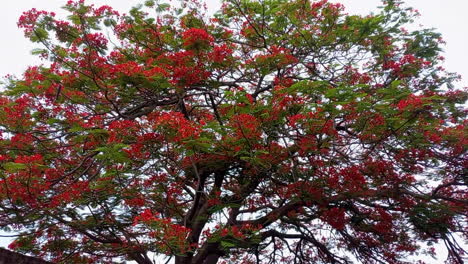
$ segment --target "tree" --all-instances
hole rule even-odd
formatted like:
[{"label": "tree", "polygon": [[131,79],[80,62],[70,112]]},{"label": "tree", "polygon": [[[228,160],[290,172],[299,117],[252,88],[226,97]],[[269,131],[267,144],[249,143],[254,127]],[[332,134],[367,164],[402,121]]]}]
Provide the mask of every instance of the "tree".
[{"label": "tree", "polygon": [[70,13],[67,20],[56,19],[53,13],[33,9],[23,14],[18,24],[32,41],[42,46],[33,51],[44,59],[44,65],[30,67],[21,78],[10,78],[0,98],[0,227],[20,232],[9,248],[60,263],[106,263],[132,260],[142,264],[152,263],[151,254],[170,256],[177,263],[351,263],[356,260],[365,263],[405,263],[407,256],[418,253],[435,254],[428,246],[443,241],[447,247],[449,263],[463,263],[464,250],[457,240],[467,237],[467,181],[466,92],[454,88],[453,82],[459,77],[441,68],[441,35],[427,29],[407,30],[417,13],[396,0],[385,1],[378,13],[363,17],[344,13],[342,5],[325,1],[295,0],[225,0],[222,9],[209,18],[195,1],[186,1],[174,6],[149,0],[122,16],[109,6],[95,7],[80,1],[69,1],[64,8]]}]

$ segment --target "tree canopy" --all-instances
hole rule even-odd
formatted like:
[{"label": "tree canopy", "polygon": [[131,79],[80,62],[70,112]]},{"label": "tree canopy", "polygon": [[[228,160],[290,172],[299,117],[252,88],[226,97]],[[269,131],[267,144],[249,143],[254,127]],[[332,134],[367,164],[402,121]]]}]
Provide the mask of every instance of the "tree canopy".
[{"label": "tree canopy", "polygon": [[193,0],[170,4],[149,0],[121,15],[108,6],[97,7],[81,1],[68,1],[64,8],[70,13],[66,19],[58,19],[54,13],[32,9],[21,16],[18,25],[39,48],[32,51],[45,60],[42,65],[32,66],[20,77],[10,77],[0,96],[0,227],[19,233],[9,248],[60,263],[116,263],[132,260],[140,264],[153,263],[152,255],[165,256],[176,264],[263,263],[408,263],[408,257],[420,253],[434,255],[433,245],[441,241],[448,248],[448,262],[462,264],[465,252],[460,244],[467,238],[467,181],[466,92],[453,86],[458,76],[442,69],[441,35],[428,29],[411,30],[417,12],[396,0],[385,1],[376,13],[365,16],[347,14],[342,5],[321,0],[224,0],[220,11],[208,16],[199,2]]}]

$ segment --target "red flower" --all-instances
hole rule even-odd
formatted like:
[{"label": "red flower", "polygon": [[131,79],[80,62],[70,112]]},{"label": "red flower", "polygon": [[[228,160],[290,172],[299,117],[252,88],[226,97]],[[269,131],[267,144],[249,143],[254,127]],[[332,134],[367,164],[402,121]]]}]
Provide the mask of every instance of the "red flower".
[{"label": "red flower", "polygon": [[331,225],[334,228],[340,230],[344,228],[347,221],[345,215],[345,210],[342,208],[336,208],[336,207],[328,210],[324,212],[322,216],[324,221]]},{"label": "red flower", "polygon": [[182,33],[183,42],[184,40],[183,45],[187,48],[188,48],[195,47],[193,48],[203,47],[207,45],[209,45],[214,41],[213,37],[204,30],[202,29],[196,28],[192,28]]}]

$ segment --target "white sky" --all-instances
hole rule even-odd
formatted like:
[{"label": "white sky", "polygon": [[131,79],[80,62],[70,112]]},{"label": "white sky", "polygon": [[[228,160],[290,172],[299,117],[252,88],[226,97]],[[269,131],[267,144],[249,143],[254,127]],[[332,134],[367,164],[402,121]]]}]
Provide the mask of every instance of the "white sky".
[{"label": "white sky", "polygon": [[[468,0],[406,0],[407,5],[418,9],[422,16],[417,22],[426,27],[432,27],[442,34],[446,43],[444,56],[446,59],[445,66],[447,70],[462,74],[463,81],[456,86],[463,87],[468,87],[468,68],[467,64],[468,58],[468,16],[466,12],[468,8]],[[36,64],[40,61],[29,53],[35,47],[25,39],[21,30],[17,28],[16,23],[22,12],[33,8],[41,10],[53,11],[61,15],[61,8],[68,0],[16,0],[12,1],[2,1],[2,14],[0,18],[0,35],[3,39],[0,43],[0,78],[10,73],[19,76],[28,66]],[[376,10],[376,6],[380,5],[380,0],[330,0],[334,2],[339,2],[345,5],[347,12],[363,14]],[[88,0],[85,2],[100,5],[107,4],[122,12],[127,12],[129,8],[144,0]],[[206,0],[211,11],[219,7],[219,0]],[[8,240],[0,238],[0,246],[7,246]],[[430,263],[436,263],[433,259]],[[437,263],[442,263],[440,259]]]}]

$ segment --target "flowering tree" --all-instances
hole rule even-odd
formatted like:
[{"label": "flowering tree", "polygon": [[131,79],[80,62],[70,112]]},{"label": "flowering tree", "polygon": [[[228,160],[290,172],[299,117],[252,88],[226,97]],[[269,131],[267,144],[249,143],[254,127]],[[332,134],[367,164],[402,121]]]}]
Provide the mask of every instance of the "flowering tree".
[{"label": "flowering tree", "polygon": [[65,7],[70,14],[67,20],[56,19],[54,13],[32,10],[24,13],[19,22],[27,37],[43,47],[33,51],[44,59],[44,65],[30,67],[21,78],[10,78],[0,98],[0,227],[17,231],[19,235],[9,248],[61,263],[105,263],[132,260],[141,264],[153,263],[152,255],[165,255],[177,263],[350,263],[357,260],[366,263],[405,263],[407,256],[418,253],[435,254],[430,245],[442,241],[447,246],[449,263],[463,263],[465,253],[457,239],[467,238],[467,181],[465,92],[455,89],[451,83],[458,78],[440,67],[440,35],[427,29],[405,30],[417,13],[395,0],[385,2],[378,13],[364,17],[345,14],[343,6],[325,1],[295,0],[225,0],[221,10],[212,17],[204,15],[198,2],[185,1],[173,7],[150,1],[122,16],[109,6],[95,7],[80,1],[69,1]]}]

